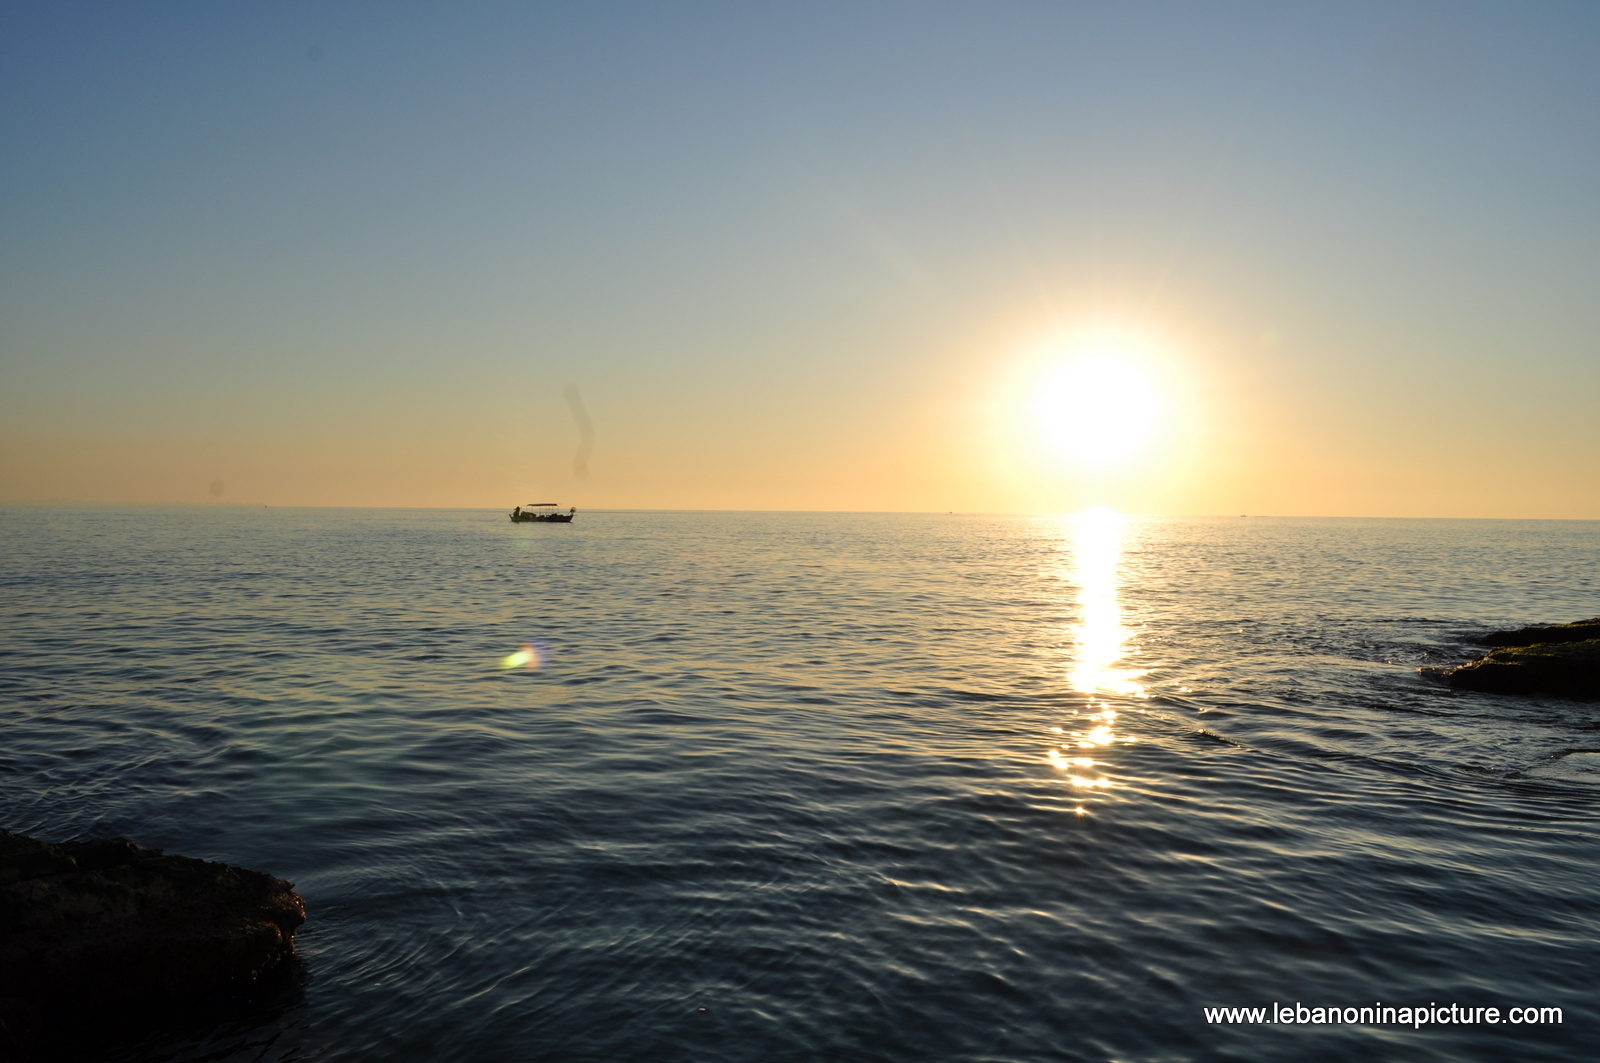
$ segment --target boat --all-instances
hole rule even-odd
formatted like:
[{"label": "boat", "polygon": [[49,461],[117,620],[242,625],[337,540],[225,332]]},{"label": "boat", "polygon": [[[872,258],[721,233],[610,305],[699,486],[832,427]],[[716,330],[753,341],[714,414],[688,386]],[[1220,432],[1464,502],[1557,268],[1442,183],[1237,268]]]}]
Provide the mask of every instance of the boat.
[{"label": "boat", "polygon": [[555,503],[531,503],[526,505],[517,507],[510,513],[510,521],[515,522],[532,522],[571,523],[576,511],[573,507],[565,513],[559,512]]}]

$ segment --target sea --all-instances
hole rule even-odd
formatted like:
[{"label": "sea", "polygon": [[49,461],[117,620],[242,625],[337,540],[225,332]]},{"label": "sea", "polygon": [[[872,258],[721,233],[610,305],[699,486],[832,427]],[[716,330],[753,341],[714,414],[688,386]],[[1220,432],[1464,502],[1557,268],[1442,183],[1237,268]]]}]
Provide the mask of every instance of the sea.
[{"label": "sea", "polygon": [[[218,508],[4,507],[0,520],[0,826],[52,841],[117,835],[172,852],[264,870],[295,883],[309,910],[289,975],[243,1003],[126,1028],[61,1053],[117,1061],[796,1061],[1579,1060],[1600,1051],[1600,704],[1452,691],[1435,672],[1473,658],[1486,631],[1600,615],[1600,522],[1055,516],[580,511],[572,524],[512,524],[503,511]],[[1414,1021],[1360,1022],[1361,1008],[1407,1007]]]}]

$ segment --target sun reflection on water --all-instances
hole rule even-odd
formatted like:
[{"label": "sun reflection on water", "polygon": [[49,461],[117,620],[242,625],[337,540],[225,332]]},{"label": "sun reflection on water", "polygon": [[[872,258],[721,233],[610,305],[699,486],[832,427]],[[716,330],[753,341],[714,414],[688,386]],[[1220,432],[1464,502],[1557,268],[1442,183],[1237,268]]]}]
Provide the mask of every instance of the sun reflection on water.
[{"label": "sun reflection on water", "polygon": [[1074,517],[1074,581],[1077,585],[1081,619],[1074,631],[1077,644],[1076,665],[1068,677],[1074,690],[1091,695],[1108,693],[1141,698],[1145,692],[1138,680],[1143,671],[1116,667],[1125,655],[1127,633],[1122,624],[1117,591],[1123,527],[1120,515],[1105,509],[1094,509]]},{"label": "sun reflection on water", "polygon": [[[1074,566],[1071,577],[1078,589],[1079,623],[1074,627],[1075,659],[1067,680],[1074,691],[1087,697],[1087,706],[1073,715],[1087,718],[1075,730],[1051,726],[1050,730],[1065,740],[1047,751],[1050,764],[1066,773],[1067,781],[1076,788],[1108,788],[1114,784],[1106,774],[1089,774],[1085,769],[1104,768],[1103,762],[1073,753],[1105,749],[1116,743],[1133,741],[1132,737],[1119,737],[1114,727],[1118,714],[1106,696],[1144,698],[1143,670],[1125,668],[1127,632],[1122,623],[1118,592],[1118,568],[1122,552],[1123,518],[1107,509],[1095,509],[1073,517]],[[1081,806],[1073,811],[1085,814]]]}]

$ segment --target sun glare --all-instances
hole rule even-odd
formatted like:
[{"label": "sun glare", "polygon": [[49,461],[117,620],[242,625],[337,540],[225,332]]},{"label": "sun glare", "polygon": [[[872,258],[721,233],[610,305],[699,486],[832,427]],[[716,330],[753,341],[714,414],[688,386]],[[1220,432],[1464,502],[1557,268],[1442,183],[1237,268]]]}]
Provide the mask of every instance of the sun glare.
[{"label": "sun glare", "polygon": [[[1118,573],[1124,532],[1123,517],[1099,506],[1073,517],[1075,567],[1072,576],[1078,586],[1081,621],[1075,632],[1078,645],[1077,663],[1069,677],[1074,689],[1087,694],[1115,693],[1130,696],[1143,696],[1144,688],[1138,681],[1143,671],[1122,667],[1128,633],[1122,624],[1118,593]],[[1109,728],[1098,728],[1087,737],[1093,744],[1098,733],[1110,734]]]},{"label": "sun glare", "polygon": [[1046,370],[1038,382],[1033,401],[1034,424],[1043,440],[1056,455],[1084,468],[1097,469],[1115,466],[1145,451],[1157,425],[1160,402],[1149,372],[1134,358],[1113,350],[1092,350],[1064,358]]}]

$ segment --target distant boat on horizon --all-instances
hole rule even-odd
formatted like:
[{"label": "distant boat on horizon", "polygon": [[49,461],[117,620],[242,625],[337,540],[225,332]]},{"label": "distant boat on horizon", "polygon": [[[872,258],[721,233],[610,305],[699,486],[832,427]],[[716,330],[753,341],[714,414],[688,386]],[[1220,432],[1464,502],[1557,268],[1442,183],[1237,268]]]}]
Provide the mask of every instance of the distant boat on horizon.
[{"label": "distant boat on horizon", "polygon": [[517,522],[571,523],[576,511],[574,506],[565,513],[558,512],[555,503],[532,503],[516,507],[510,514],[510,521]]}]

